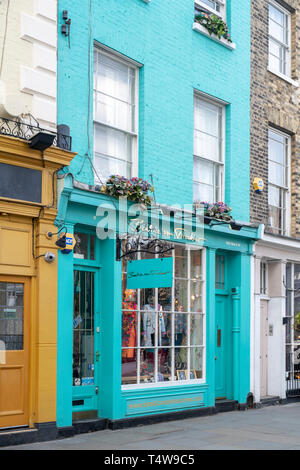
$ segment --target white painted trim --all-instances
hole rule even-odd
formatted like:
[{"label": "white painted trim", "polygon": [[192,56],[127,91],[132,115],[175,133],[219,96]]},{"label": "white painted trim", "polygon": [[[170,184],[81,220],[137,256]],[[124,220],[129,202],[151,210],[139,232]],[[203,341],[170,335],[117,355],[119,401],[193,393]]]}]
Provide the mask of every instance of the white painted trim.
[{"label": "white painted trim", "polygon": [[287,76],[281,73],[270,68],[270,66],[268,66],[267,69],[269,72],[277,76],[283,80],[289,83],[295,87],[298,88],[299,86],[299,82],[294,80]]},{"label": "white painted trim", "polygon": [[149,389],[165,387],[183,386],[190,385],[201,385],[206,383],[204,379],[196,379],[198,380],[168,381],[153,383],[144,383],[136,384],[122,385],[121,388],[123,390],[134,390],[145,389],[145,390]]},{"label": "white painted trim", "polygon": [[222,45],[231,50],[235,50],[236,48],[236,44],[227,40],[223,38],[219,39],[217,35],[213,34],[209,34],[208,30],[202,25],[200,23],[194,22],[193,25],[193,30],[205,36]]},{"label": "white painted trim", "polygon": [[[291,30],[291,12],[286,9],[278,3],[275,1],[269,0],[269,5],[271,5],[282,13],[287,16],[288,20],[289,44],[288,42],[287,48],[288,46],[287,52],[288,56],[287,57],[287,69],[288,75],[287,77],[279,72],[274,72],[271,70],[272,72],[284,79],[287,78],[287,81],[291,80],[289,76],[291,73],[291,43],[292,39]],[[269,40],[271,39],[270,38],[274,40],[278,43],[283,47],[287,46],[286,45],[274,37],[269,34]],[[270,14],[269,17],[270,19]],[[270,57],[270,52],[269,55]]]},{"label": "white painted trim", "polygon": [[[132,136],[132,156],[131,177],[138,177],[139,157],[139,69],[142,65],[124,56],[118,52],[111,49],[98,44],[94,41],[93,55],[93,59],[95,56],[95,52],[103,55],[123,64],[129,68],[134,69],[135,79],[135,94],[134,98],[135,102],[134,115],[135,132],[129,132],[123,131]],[[93,139],[94,143],[93,148],[93,161],[95,164],[95,147],[94,130],[95,124],[103,125],[103,127],[109,128],[114,128],[114,127],[95,121],[94,116],[94,109],[93,112]],[[95,91],[95,83],[93,79],[92,90],[94,97]],[[93,76],[95,71],[95,65],[93,61]],[[98,182],[97,175],[95,175],[95,181]],[[120,130],[119,128],[115,128],[116,130]]]},{"label": "white painted trim", "polygon": [[[224,201],[225,195],[225,180],[226,164],[225,166],[226,160],[226,105],[230,104],[221,100],[199,91],[194,88],[194,111],[195,109],[195,98],[208,103],[208,104],[212,104],[221,108],[222,116],[221,118],[222,122],[222,156],[221,154],[222,159],[221,161],[211,160],[197,156],[200,159],[219,165],[220,175],[220,179],[219,184],[221,196],[219,199]],[[193,158],[196,156],[193,152]],[[215,182],[215,176],[214,179]]]},{"label": "white painted trim", "polygon": [[195,0],[195,5],[205,10],[210,13],[214,14],[219,17],[226,21],[226,0],[217,0],[221,7],[221,11],[219,12],[213,8],[210,7],[200,0]]}]

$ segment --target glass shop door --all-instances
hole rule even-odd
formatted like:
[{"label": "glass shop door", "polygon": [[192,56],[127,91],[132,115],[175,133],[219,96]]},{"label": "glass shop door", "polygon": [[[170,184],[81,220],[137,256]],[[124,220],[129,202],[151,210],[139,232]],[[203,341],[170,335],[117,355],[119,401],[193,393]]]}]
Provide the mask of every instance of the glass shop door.
[{"label": "glass shop door", "polygon": [[73,325],[73,390],[72,403],[73,419],[97,418],[99,385],[99,368],[100,358],[99,347],[100,325],[99,327],[98,291],[95,287],[98,279],[98,274],[97,270],[84,270],[79,268],[74,271],[74,302]]}]

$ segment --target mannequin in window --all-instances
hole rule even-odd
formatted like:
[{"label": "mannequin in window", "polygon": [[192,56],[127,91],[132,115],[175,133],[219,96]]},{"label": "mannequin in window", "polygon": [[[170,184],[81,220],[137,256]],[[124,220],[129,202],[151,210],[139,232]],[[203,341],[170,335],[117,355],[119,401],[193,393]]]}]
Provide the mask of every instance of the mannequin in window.
[{"label": "mannequin in window", "polygon": [[[122,303],[123,314],[122,333],[122,347],[125,348],[131,347],[134,348],[136,345],[136,325],[137,305],[135,301],[135,291],[126,289],[124,293],[124,300]],[[135,349],[123,349],[122,352],[122,358],[127,358],[127,361],[134,360],[135,353]]]},{"label": "mannequin in window", "polygon": [[[144,313],[143,314],[143,329],[142,333],[143,339],[143,347],[150,347],[155,345],[156,316],[155,305],[155,299],[153,295],[149,295],[147,299],[148,303],[143,306]],[[160,347],[162,344],[162,335],[165,335],[166,333],[163,315],[161,309],[161,307],[158,303],[159,319],[158,344]]]}]

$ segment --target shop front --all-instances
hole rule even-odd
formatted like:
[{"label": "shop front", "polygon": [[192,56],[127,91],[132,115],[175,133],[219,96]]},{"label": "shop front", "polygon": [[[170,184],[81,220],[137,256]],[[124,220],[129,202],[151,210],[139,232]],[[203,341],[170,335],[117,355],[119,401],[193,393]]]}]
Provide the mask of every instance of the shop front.
[{"label": "shop front", "polygon": [[[111,237],[103,237],[98,230],[105,213],[98,207],[115,208],[122,215],[118,201],[93,190],[88,191],[78,187],[67,177],[64,182],[57,222],[58,226],[65,226],[77,242],[72,254],[59,253],[58,312],[58,391],[57,423],[60,428],[71,426],[78,420],[97,418],[108,421],[110,427],[114,428],[172,413],[194,414],[209,413],[215,410],[216,400],[229,401],[245,405],[250,389],[250,280],[252,245],[258,234],[257,228],[245,226],[236,232],[224,224],[202,226],[202,235],[198,238],[184,235],[174,236],[175,216],[171,222],[171,231],[159,233],[166,249],[163,253],[147,249],[127,251],[125,246],[119,251],[118,237],[111,229]],[[199,222],[195,220],[191,224],[194,229]],[[118,234],[120,225],[116,224]]]},{"label": "shop front", "polygon": [[[57,323],[56,319],[57,307],[57,260],[54,259],[58,251],[53,239],[47,236],[48,232],[57,232],[54,222],[57,213],[55,192],[56,170],[69,163],[74,154],[52,147],[43,152],[31,149],[28,142],[15,138],[0,135],[0,142],[0,430],[4,429],[49,426],[56,429],[56,356]],[[51,263],[47,262],[44,255],[51,252],[54,257]],[[0,436],[5,440],[7,433]]]},{"label": "shop front", "polygon": [[254,286],[253,345],[253,387],[254,397],[256,402],[285,400],[287,398],[300,397],[300,363],[299,359],[300,343],[299,298],[300,260],[300,244],[298,239],[282,237],[269,233],[264,233],[261,239],[255,244],[254,253],[254,275],[255,279]]}]

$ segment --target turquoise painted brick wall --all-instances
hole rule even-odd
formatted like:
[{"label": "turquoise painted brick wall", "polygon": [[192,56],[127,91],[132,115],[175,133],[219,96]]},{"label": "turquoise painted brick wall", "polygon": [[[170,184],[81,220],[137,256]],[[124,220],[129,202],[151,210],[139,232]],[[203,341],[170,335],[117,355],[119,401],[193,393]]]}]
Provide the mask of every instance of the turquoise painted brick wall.
[{"label": "turquoise painted brick wall", "polygon": [[[59,15],[60,21],[58,39],[59,55],[58,74],[59,78],[58,93],[58,122],[69,124],[73,140],[73,150],[79,153],[70,165],[70,170],[80,181],[93,184],[93,173],[88,158],[84,157],[88,149],[88,132],[90,132],[91,156],[93,147],[92,138],[92,105],[88,124],[89,94],[89,39],[105,45],[142,64],[140,76],[139,151],[139,176],[149,179],[153,173],[157,202],[169,204],[192,204],[193,187],[193,89],[198,90],[228,102],[226,114],[226,186],[225,201],[232,206],[234,218],[249,221],[249,139],[250,117],[250,0],[228,0],[228,20],[231,36],[237,47],[234,52],[193,30],[194,0],[175,0],[171,2],[154,0],[147,4],[140,0],[91,0],[92,21],[91,36],[89,32],[89,1],[77,2],[70,0],[59,0]],[[66,8],[72,20],[70,46],[67,39],[60,32],[62,13]],[[93,65],[91,59],[91,74]]]}]

